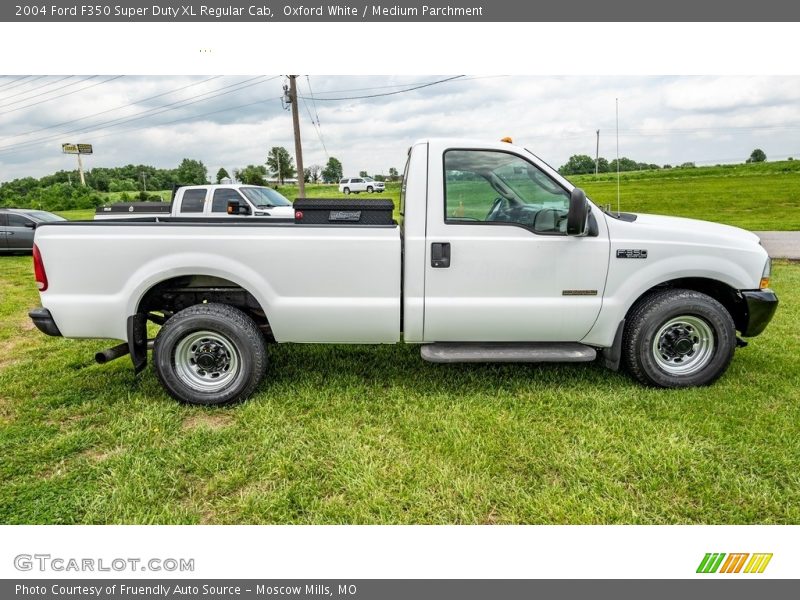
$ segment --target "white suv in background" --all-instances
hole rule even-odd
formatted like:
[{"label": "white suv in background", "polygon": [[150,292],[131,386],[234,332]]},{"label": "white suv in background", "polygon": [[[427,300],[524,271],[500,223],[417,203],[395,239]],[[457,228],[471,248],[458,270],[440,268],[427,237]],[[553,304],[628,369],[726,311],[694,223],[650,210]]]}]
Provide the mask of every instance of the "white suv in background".
[{"label": "white suv in background", "polygon": [[380,193],[384,192],[385,186],[383,182],[376,181],[372,178],[368,176],[364,177],[344,178],[339,181],[339,191],[345,194],[365,192],[371,193],[375,192]]}]

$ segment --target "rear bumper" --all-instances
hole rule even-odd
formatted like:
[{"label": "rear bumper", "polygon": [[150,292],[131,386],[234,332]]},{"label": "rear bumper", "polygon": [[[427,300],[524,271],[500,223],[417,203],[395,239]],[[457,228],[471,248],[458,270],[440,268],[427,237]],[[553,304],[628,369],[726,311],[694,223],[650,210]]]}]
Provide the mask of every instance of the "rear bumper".
[{"label": "rear bumper", "polygon": [[764,290],[742,291],[741,294],[745,301],[746,305],[746,325],[742,332],[743,337],[753,337],[761,334],[771,320],[775,312],[778,305],[778,299],[775,293],[771,290]]},{"label": "rear bumper", "polygon": [[29,311],[29,316],[37,328],[42,332],[50,336],[55,336],[60,337],[62,335],[55,322],[49,310],[45,308],[36,308]]}]

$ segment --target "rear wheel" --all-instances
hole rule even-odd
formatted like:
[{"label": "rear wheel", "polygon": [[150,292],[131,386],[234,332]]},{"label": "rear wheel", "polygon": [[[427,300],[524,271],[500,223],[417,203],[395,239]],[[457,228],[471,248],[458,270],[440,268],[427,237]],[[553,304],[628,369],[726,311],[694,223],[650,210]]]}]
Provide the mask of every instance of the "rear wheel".
[{"label": "rear wheel", "polygon": [[180,401],[200,405],[220,405],[244,399],[252,393],[264,377],[267,361],[265,341],[254,321],[239,309],[221,304],[210,303],[193,306],[177,313],[166,322],[157,335],[154,346],[154,360],[156,373],[160,381],[170,395]]},{"label": "rear wheel", "polygon": [[345,195],[349,195],[351,192],[349,187],[345,187],[343,190],[343,192]]},{"label": "rear wheel", "polygon": [[736,342],[734,323],[729,313],[720,303],[709,296],[695,291],[677,289],[655,293],[640,300],[628,315],[623,342],[623,358],[628,369],[636,379],[646,384],[661,387],[688,387],[708,385],[717,380],[727,369],[734,354]]}]

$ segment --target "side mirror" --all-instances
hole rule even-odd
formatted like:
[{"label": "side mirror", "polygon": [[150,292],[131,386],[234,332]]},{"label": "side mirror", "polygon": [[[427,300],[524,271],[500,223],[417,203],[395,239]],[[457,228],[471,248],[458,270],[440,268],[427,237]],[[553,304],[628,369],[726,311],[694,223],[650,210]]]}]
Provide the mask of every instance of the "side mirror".
[{"label": "side mirror", "polygon": [[588,219],[590,212],[590,205],[583,190],[577,187],[571,192],[570,199],[570,203],[567,218],[567,234],[570,236],[583,236],[587,234],[588,228]]},{"label": "side mirror", "polygon": [[243,204],[236,200],[230,200],[227,205],[227,214],[235,216],[244,215],[250,215],[251,211],[249,205]]},{"label": "side mirror", "polygon": [[24,226],[31,229],[35,230],[37,227],[37,223],[31,221],[27,221]]}]

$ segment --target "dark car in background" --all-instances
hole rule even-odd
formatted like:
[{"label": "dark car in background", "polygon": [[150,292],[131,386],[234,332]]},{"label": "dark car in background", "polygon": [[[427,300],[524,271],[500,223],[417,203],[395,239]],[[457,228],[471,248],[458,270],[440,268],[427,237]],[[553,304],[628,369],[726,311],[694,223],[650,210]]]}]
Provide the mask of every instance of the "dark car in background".
[{"label": "dark car in background", "polygon": [[32,251],[35,228],[41,223],[67,220],[59,216],[46,211],[30,209],[0,208],[0,254],[23,253],[28,253]]}]

